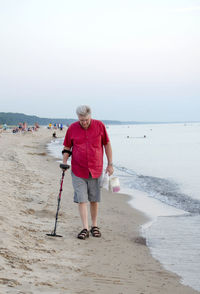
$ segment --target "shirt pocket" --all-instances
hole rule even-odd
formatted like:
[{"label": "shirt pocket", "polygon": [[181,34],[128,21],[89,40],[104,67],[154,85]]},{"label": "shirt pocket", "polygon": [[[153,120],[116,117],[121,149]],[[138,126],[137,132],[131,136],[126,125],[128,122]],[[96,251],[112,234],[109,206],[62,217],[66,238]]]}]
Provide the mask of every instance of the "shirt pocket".
[{"label": "shirt pocket", "polygon": [[100,148],[102,144],[101,141],[101,135],[100,134],[94,137],[90,138],[89,142],[92,146],[92,147],[96,148]]}]

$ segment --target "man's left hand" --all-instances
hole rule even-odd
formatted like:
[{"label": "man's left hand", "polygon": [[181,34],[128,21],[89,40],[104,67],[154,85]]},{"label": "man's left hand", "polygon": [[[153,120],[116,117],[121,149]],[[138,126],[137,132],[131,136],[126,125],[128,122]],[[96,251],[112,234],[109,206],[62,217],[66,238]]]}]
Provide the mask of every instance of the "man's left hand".
[{"label": "man's left hand", "polygon": [[107,172],[110,177],[114,172],[114,170],[113,166],[109,165],[108,165],[106,169],[106,174]]}]

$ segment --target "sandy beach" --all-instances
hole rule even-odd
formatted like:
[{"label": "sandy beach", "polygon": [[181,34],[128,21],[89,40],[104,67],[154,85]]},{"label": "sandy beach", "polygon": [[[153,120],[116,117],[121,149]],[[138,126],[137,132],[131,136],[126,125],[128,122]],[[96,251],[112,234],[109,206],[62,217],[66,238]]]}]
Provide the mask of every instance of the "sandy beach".
[{"label": "sandy beach", "polygon": [[[77,205],[73,203],[73,193],[70,172],[66,173],[64,183],[57,232],[64,238],[53,238],[45,235],[53,230],[61,175],[58,162],[48,154],[45,145],[51,140],[53,131],[41,127],[38,132],[19,134],[13,134],[8,131],[0,134],[0,188],[1,192],[0,207],[0,293],[5,294],[9,293],[30,294],[44,293],[49,294],[87,294],[91,293],[106,294],[151,294],[162,293],[185,294],[199,293],[189,287],[182,285],[178,276],[163,269],[162,265],[153,259],[147,246],[139,234],[140,225],[148,221],[142,214],[128,205],[129,197],[120,193],[116,194],[103,190],[102,199],[99,215],[99,224],[102,234],[101,239],[91,237],[84,241],[77,239],[76,237],[81,228]],[[64,136],[64,132],[57,132],[59,137]]]}]

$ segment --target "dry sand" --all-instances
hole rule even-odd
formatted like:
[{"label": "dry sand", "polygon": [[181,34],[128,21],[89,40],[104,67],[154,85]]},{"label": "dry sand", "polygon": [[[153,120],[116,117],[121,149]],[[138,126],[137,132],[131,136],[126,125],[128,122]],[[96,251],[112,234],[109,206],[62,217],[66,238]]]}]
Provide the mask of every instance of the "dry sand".
[{"label": "dry sand", "polygon": [[73,193],[70,174],[68,171],[65,177],[57,232],[63,235],[63,238],[52,238],[45,235],[53,229],[61,174],[58,164],[55,159],[48,155],[44,145],[51,140],[52,131],[45,129],[41,129],[34,133],[18,134],[6,133],[0,134],[0,188],[1,192],[0,203],[0,293],[6,293],[35,294],[40,293],[53,294],[80,294],[85,293],[112,294],[147,294],[166,293],[175,294],[198,293],[191,288],[181,285],[179,277],[165,270],[157,261],[152,258],[148,249],[139,237],[139,228],[141,224],[147,221],[143,215],[129,206],[127,202],[129,198],[122,194],[112,194],[104,190],[99,215],[99,223],[102,233],[101,239],[91,237],[84,241],[75,238],[81,227],[77,206],[73,202]]}]

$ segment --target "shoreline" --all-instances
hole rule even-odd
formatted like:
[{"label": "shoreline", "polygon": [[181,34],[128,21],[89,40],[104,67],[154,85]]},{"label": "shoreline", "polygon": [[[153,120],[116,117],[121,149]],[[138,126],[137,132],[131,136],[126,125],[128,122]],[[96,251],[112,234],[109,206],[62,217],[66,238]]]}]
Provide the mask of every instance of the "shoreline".
[{"label": "shoreline", "polygon": [[140,212],[131,207],[128,203],[130,196],[122,194],[113,194],[105,190],[103,191],[99,215],[99,223],[102,233],[102,238],[98,239],[91,237],[84,241],[75,238],[81,227],[77,206],[73,202],[73,192],[70,174],[66,174],[64,182],[57,232],[64,238],[52,238],[45,235],[53,229],[61,174],[58,164],[55,158],[47,154],[46,144],[51,140],[51,131],[46,129],[39,129],[39,131],[31,134],[12,134],[6,133],[1,136],[0,157],[3,169],[1,171],[1,189],[2,193],[0,205],[1,241],[1,251],[0,258],[1,262],[0,289],[4,293],[24,293],[28,294],[47,293],[62,294],[89,293],[121,293],[125,294],[140,293],[148,294],[153,293],[184,293],[199,293],[191,288],[180,284],[178,276],[163,269],[162,265],[152,257],[150,251],[139,234],[141,225],[145,223],[148,219]]}]

